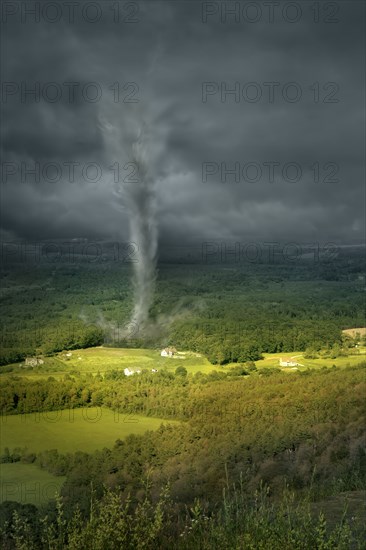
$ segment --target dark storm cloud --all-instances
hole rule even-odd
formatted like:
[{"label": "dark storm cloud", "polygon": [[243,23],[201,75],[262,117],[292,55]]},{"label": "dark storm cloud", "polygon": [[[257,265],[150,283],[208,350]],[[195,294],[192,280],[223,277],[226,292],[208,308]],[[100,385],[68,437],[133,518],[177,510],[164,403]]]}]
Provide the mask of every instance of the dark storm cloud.
[{"label": "dark storm cloud", "polygon": [[[155,142],[150,169],[157,181],[157,200],[161,243],[181,244],[212,239],[250,241],[257,239],[356,241],[363,238],[364,91],[363,2],[338,2],[338,22],[326,23],[324,9],[320,3],[320,22],[316,24],[308,2],[298,2],[303,14],[297,23],[290,23],[278,14],[270,24],[262,1],[263,16],[256,24],[228,17],[225,24],[219,13],[208,17],[203,24],[201,2],[139,2],[135,23],[113,22],[113,2],[101,2],[102,20],[91,24],[77,12],[73,23],[65,15],[53,24],[43,20],[35,24],[30,16],[22,24],[19,14],[3,19],[2,140],[3,181],[2,186],[4,236],[27,239],[84,237],[128,240],[126,208],[118,195],[112,167],[117,161],[122,167],[129,157],[123,145],[142,120],[147,120]],[[21,101],[21,83],[28,87],[40,82],[40,102]],[[220,96],[221,83],[231,90],[237,81],[240,92],[238,103],[232,95]],[[221,163],[230,169],[239,162],[240,182],[228,174],[226,183]],[[102,92],[97,101],[90,101],[96,88],[87,86],[93,81]],[[107,134],[110,127],[119,128],[120,141]],[[288,162],[300,167],[301,177],[295,182],[293,169]],[[48,84],[56,83],[63,95],[53,102],[55,88]],[[202,102],[202,87],[206,81],[211,91]],[[40,176],[21,173],[38,165]],[[275,82],[274,97],[269,101],[269,82]],[[268,164],[277,163],[270,182]],[[258,166],[263,175],[256,182],[253,175]],[[119,101],[115,103],[116,83],[121,87]],[[251,101],[256,90],[263,95],[257,102]],[[214,9],[235,3],[211,3]],[[290,102],[298,89],[302,93],[298,101]],[[122,17],[126,15],[126,4],[120,3]],[[71,98],[71,83],[79,83]],[[138,103],[125,103],[126,98],[138,99]],[[48,165],[45,178],[41,172]]]}]

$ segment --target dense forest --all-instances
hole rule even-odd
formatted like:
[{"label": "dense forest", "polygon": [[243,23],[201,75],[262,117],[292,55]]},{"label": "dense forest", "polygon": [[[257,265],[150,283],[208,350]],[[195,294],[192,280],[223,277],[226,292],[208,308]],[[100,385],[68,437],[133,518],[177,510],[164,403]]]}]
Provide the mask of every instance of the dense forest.
[{"label": "dense forest", "polygon": [[94,346],[99,344],[138,347],[157,347],[168,344],[205,354],[213,364],[257,360],[263,352],[287,352],[330,347],[341,344],[341,330],[364,325],[364,283],[362,250],[356,248],[318,257],[304,255],[294,261],[285,260],[282,255],[269,261],[231,263],[227,261],[209,262],[200,255],[188,256],[190,263],[183,263],[184,259],[160,262],[154,303],[150,313],[156,329],[151,335],[142,337],[138,326],[129,323],[133,297],[131,265],[119,256],[108,255],[95,257],[58,255],[33,258],[10,257],[2,272],[2,316],[0,365],[20,361],[27,355],[50,354],[60,351]]}]

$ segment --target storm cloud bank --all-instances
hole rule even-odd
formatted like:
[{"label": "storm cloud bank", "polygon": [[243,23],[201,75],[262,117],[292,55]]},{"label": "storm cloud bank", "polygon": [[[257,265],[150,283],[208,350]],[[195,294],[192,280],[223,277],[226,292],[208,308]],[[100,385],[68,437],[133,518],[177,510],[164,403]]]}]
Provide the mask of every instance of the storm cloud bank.
[{"label": "storm cloud bank", "polygon": [[[156,230],[150,215],[155,208],[159,229],[159,244],[182,245],[210,240],[239,241],[277,240],[359,242],[364,236],[364,3],[356,1],[334,3],[333,11],[322,3],[293,2],[290,8],[277,7],[271,19],[266,2],[258,2],[258,15],[248,3],[140,2],[125,4],[105,1],[100,4],[100,13],[78,9],[72,21],[67,14],[50,23],[51,12],[44,12],[35,23],[30,15],[10,14],[3,20],[2,77],[2,161],[3,239],[41,240],[81,237],[126,241],[137,235],[149,266],[143,266],[151,282],[156,248]],[[142,141],[121,161],[121,145],[111,153],[102,120],[117,128],[131,145],[140,133],[130,113],[135,109],[148,112],[149,146],[161,148],[153,156],[145,180],[154,177],[155,207],[146,188],[129,187],[130,162],[143,163]],[[143,222],[136,213],[137,202],[148,218]],[[229,15],[229,7],[240,3],[240,14]],[[124,201],[115,195],[118,184],[123,187]],[[145,230],[149,232],[151,248],[146,250]],[[142,273],[135,276],[146,289]],[[116,162],[120,171],[116,179]]]}]

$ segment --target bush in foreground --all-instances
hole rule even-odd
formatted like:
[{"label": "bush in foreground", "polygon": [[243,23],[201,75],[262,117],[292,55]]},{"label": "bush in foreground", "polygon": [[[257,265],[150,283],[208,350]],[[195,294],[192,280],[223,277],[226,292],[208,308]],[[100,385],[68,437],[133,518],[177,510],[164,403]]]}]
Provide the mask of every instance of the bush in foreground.
[{"label": "bush in foreground", "polygon": [[269,502],[269,489],[263,486],[255,492],[251,501],[247,499],[241,486],[225,490],[220,506],[215,513],[207,515],[200,501],[196,500],[183,518],[176,514],[169,496],[169,486],[165,487],[157,502],[153,502],[147,482],[145,494],[138,504],[133,505],[130,499],[122,501],[119,492],[106,489],[102,499],[97,502],[93,497],[89,518],[85,521],[77,509],[70,522],[65,521],[62,500],[57,497],[55,518],[39,517],[37,522],[32,521],[18,509],[14,509],[12,520],[7,522],[2,530],[2,543],[4,549],[27,550],[49,549],[56,550],[78,550],[82,549],[99,550],[135,549],[139,550],[176,548],[181,550],[208,549],[237,549],[306,550],[310,548],[324,550],[329,548],[343,550],[362,548],[364,531],[357,523],[351,525],[345,518],[345,512],[339,523],[329,527],[322,513],[317,518],[312,515],[309,501],[296,502],[293,494],[286,489],[279,502]]}]

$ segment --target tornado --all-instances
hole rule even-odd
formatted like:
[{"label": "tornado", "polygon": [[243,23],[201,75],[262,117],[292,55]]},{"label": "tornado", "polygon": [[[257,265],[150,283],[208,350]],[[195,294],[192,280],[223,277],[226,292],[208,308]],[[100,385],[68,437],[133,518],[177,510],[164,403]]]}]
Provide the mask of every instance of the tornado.
[{"label": "tornado", "polygon": [[155,127],[152,133],[152,123],[147,123],[147,118],[143,116],[142,109],[138,106],[128,112],[121,113],[111,106],[105,111],[100,114],[99,123],[105,145],[106,161],[109,166],[118,163],[119,169],[119,177],[111,182],[112,188],[112,194],[119,208],[124,221],[127,216],[129,242],[133,248],[133,254],[131,258],[133,290],[133,308],[128,322],[123,329],[117,331],[120,338],[144,337],[148,333],[153,323],[149,318],[149,313],[154,297],[154,291],[156,279],[158,235],[157,212],[157,180],[156,171],[154,167],[161,143],[156,134]]},{"label": "tornado", "polygon": [[143,334],[149,323],[149,311],[153,301],[156,276],[157,248],[158,236],[156,213],[156,192],[154,179],[149,169],[148,148],[148,128],[144,123],[139,131],[136,141],[132,143],[132,156],[131,165],[132,171],[126,183],[126,203],[129,219],[130,239],[135,248],[135,256],[133,266],[134,306],[130,322],[135,325],[139,333]]}]

